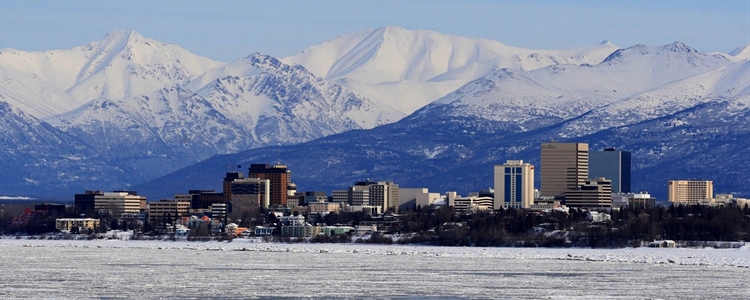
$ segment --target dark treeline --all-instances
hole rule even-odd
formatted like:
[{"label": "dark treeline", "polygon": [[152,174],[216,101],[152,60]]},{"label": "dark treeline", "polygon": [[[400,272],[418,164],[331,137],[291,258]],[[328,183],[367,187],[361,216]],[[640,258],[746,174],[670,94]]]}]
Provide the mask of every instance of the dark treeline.
[{"label": "dark treeline", "polygon": [[[313,223],[319,225],[343,225],[354,226],[366,224],[373,224],[386,233],[353,239],[355,242],[388,244],[393,243],[404,243],[455,246],[576,247],[615,247],[638,246],[656,240],[671,240],[687,242],[710,241],[750,241],[750,207],[724,206],[711,207],[696,205],[691,206],[676,206],[647,208],[625,208],[610,211],[611,220],[599,222],[590,221],[586,210],[571,209],[567,212],[560,211],[542,212],[519,209],[506,209],[469,214],[457,213],[451,208],[419,209],[394,215],[385,222],[383,217],[371,217],[363,213],[331,213]],[[10,233],[38,234],[54,231],[54,217],[69,217],[70,211],[63,215],[49,215],[34,221],[21,228],[12,228],[9,223],[11,217],[22,211],[21,207],[9,205],[5,207],[1,232]],[[309,239],[292,239],[280,237],[277,230],[273,241],[291,242],[343,243],[352,241],[351,236],[320,236]],[[208,229],[192,228],[191,236],[208,236]],[[262,223],[275,223],[272,216],[264,219],[257,219]],[[103,220],[101,224],[117,224],[112,220]],[[144,224],[140,229],[147,229],[152,224]]]},{"label": "dark treeline", "polygon": [[644,209],[640,208],[626,208],[611,211],[611,221],[603,222],[592,222],[587,219],[587,212],[573,209],[567,214],[563,212],[542,213],[511,209],[497,211],[493,213],[479,213],[468,215],[455,215],[442,210],[430,212],[414,212],[406,215],[405,229],[415,226],[422,226],[421,230],[414,230],[417,234],[406,242],[420,242],[439,245],[478,246],[525,246],[556,247],[563,246],[608,247],[640,246],[642,242],[665,239],[683,241],[746,241],[750,239],[750,209],[734,207],[708,207],[697,205],[693,206],[675,206]]}]

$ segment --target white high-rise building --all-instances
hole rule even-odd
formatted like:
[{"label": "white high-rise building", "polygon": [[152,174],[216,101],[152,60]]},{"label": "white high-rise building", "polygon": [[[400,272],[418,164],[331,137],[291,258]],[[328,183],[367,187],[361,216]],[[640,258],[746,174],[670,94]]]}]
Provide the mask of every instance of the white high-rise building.
[{"label": "white high-rise building", "polygon": [[494,166],[494,209],[507,208],[528,208],[534,204],[534,166],[528,163],[524,163],[523,160],[509,160],[504,164]]}]

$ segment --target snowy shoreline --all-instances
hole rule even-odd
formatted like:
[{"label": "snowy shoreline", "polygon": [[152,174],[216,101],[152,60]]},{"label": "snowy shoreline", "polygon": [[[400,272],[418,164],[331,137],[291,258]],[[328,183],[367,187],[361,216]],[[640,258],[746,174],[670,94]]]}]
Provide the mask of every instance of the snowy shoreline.
[{"label": "snowy shoreline", "polygon": [[14,239],[0,238],[0,247],[20,247],[86,248],[178,251],[232,251],[277,252],[352,255],[408,255],[426,257],[474,257],[503,259],[571,260],[575,261],[650,264],[667,264],[701,266],[715,266],[745,268],[750,268],[750,246],[746,245],[738,248],[723,249],[709,248],[650,248],[646,247],[634,248],[599,249],[585,248],[516,248],[494,247],[459,247],[416,245],[333,244],[297,243],[287,243],[265,242],[260,239],[236,239],[232,242],[220,241],[195,242],[191,241],[129,240],[104,239],[100,240],[57,240],[35,239]]}]

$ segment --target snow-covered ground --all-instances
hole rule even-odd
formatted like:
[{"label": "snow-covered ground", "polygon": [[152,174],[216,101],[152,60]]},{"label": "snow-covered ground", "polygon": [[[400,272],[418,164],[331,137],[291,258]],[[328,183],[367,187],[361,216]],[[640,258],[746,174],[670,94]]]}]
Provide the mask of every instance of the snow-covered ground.
[{"label": "snow-covered ground", "polygon": [[750,274],[750,246],[734,249],[549,249],[527,248],[476,248],[342,244],[283,244],[237,239],[230,243],[212,242],[127,241],[117,240],[70,241],[0,239],[0,298],[256,298],[260,297],[381,298],[507,298],[550,299],[573,298],[601,299],[606,298],[628,299],[711,298],[750,299],[750,291],[744,284]]}]

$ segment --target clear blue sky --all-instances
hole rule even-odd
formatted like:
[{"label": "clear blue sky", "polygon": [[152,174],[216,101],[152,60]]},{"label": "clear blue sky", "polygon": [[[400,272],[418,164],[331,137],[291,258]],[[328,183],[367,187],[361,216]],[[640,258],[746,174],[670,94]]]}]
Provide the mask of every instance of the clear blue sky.
[{"label": "clear blue sky", "polygon": [[750,0],[694,1],[485,1],[158,1],[0,1],[0,48],[13,48],[31,51],[70,48],[102,39],[107,32],[118,29],[134,30],[147,37],[181,46],[199,55],[226,62],[257,52],[281,57],[293,54],[310,46],[349,32],[392,25],[412,29],[425,29],[452,35],[487,38],[509,45],[534,49],[563,49],[594,45],[606,39],[621,47],[643,44],[654,46],[679,41],[705,52],[719,51],[727,53],[738,47],[750,44]]}]

